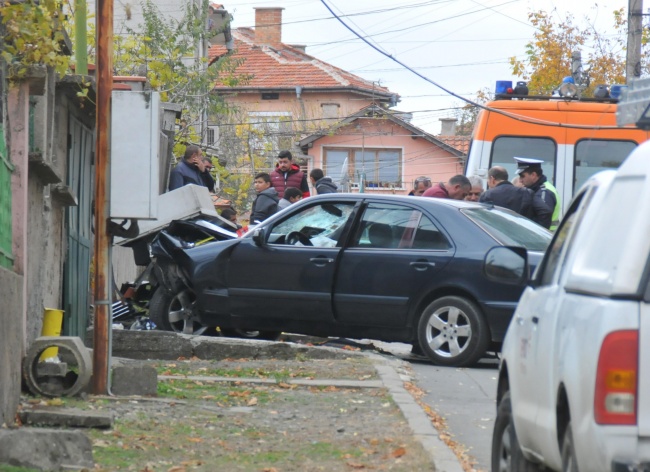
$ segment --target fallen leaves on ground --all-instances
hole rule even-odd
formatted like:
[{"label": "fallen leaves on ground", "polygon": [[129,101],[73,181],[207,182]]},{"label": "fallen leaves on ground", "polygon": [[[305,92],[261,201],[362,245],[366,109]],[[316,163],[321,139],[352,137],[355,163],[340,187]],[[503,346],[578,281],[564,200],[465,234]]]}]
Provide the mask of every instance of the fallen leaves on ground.
[{"label": "fallen leaves on ground", "polygon": [[445,419],[441,416],[428,405],[421,401],[425,394],[425,392],[414,384],[410,382],[405,382],[404,387],[410,393],[425,412],[430,419],[435,428],[438,430],[440,439],[452,450],[459,460],[465,472],[475,472],[474,465],[475,461],[472,461],[467,454],[466,448],[461,444],[453,440],[449,434],[447,425]]}]

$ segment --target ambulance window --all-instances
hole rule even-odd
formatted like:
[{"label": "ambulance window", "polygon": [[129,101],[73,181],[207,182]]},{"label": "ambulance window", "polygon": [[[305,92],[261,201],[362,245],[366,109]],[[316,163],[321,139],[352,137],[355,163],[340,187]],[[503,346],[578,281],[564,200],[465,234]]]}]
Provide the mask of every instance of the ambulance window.
[{"label": "ambulance window", "polygon": [[555,172],[556,144],[551,138],[515,137],[504,136],[496,138],[493,142],[490,168],[497,165],[503,167],[507,170],[511,180],[517,175],[515,171],[517,167],[513,157],[523,157],[539,159],[543,160],[542,168],[544,175],[553,182],[555,182]]},{"label": "ambulance window", "polygon": [[578,190],[586,181],[589,177],[602,170],[618,168],[622,162],[631,152],[637,146],[637,142],[629,141],[584,139],[577,142],[575,148],[575,166],[573,191]]}]

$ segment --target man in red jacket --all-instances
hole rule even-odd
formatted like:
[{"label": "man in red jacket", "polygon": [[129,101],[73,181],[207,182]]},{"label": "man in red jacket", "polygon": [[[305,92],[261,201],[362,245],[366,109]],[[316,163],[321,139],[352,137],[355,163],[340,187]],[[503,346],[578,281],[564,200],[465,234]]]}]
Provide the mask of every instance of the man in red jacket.
[{"label": "man in red jacket", "polygon": [[468,178],[461,174],[451,177],[447,183],[441,182],[427,189],[422,195],[424,197],[445,198],[450,199],[463,200],[469,193],[471,188],[471,184]]},{"label": "man in red jacket", "polygon": [[279,153],[275,170],[270,174],[272,186],[277,192],[281,200],[287,187],[294,187],[299,188],[302,192],[302,197],[306,198],[310,196],[310,192],[306,174],[300,170],[300,167],[292,162],[292,155],[288,150],[284,150]]}]

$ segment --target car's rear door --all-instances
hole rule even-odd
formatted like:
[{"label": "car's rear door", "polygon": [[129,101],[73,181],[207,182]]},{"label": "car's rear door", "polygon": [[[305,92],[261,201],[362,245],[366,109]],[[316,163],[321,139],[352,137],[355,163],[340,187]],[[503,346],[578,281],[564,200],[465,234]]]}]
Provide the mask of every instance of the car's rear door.
[{"label": "car's rear door", "polygon": [[[341,248],[336,245],[344,233],[356,202],[330,199],[326,202],[318,202],[311,205],[301,205],[293,212],[289,211],[286,217],[265,228],[269,237],[265,245],[259,246],[250,238],[243,239],[230,256],[228,267],[227,282],[231,313],[236,316],[242,316],[311,321],[329,321],[333,320],[331,296],[336,263]],[[289,244],[288,235],[299,232],[304,243]]]},{"label": "car's rear door", "polygon": [[383,203],[370,201],[365,207],[363,214],[341,258],[334,288],[334,304],[335,316],[338,322],[372,328],[381,327],[405,327],[411,303],[424,293],[424,288],[431,285],[454,255],[454,246],[440,229],[439,225],[415,207],[402,204]]}]

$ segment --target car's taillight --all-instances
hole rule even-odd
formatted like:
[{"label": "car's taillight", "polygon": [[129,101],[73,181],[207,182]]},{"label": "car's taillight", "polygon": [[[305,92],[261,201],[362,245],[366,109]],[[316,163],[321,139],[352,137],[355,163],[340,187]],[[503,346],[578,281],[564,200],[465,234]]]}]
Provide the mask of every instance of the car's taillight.
[{"label": "car's taillight", "polygon": [[608,425],[635,425],[637,421],[636,407],[638,370],[638,331],[634,330],[613,332],[606,336],[602,344],[598,361],[596,380],[594,404],[594,414],[596,423]]}]

